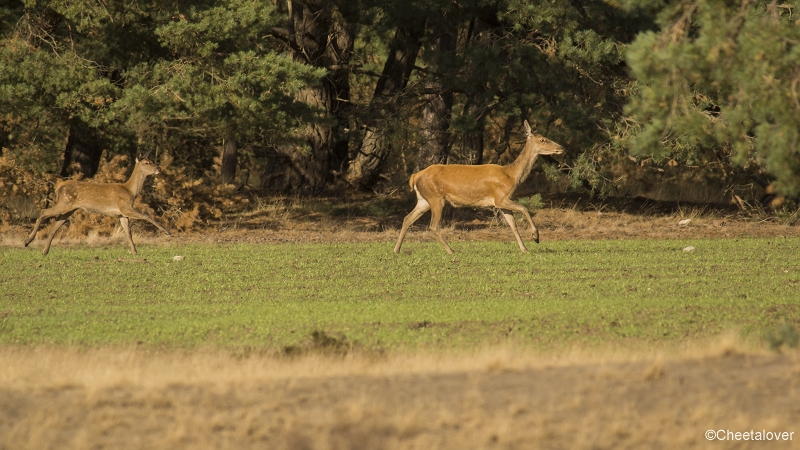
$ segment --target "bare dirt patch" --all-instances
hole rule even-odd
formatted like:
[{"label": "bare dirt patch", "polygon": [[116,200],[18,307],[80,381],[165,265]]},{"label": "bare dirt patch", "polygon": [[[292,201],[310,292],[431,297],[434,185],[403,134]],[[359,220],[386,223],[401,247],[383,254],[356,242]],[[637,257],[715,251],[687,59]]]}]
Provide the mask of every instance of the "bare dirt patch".
[{"label": "bare dirt patch", "polygon": [[[800,236],[796,214],[779,214],[775,212],[744,212],[734,207],[680,204],[645,200],[620,200],[606,203],[562,195],[544,198],[544,207],[533,215],[543,241],[622,239],[677,239]],[[323,199],[306,200],[290,199],[262,200],[263,208],[235,212],[185,231],[175,230],[171,224],[164,224],[174,232],[173,237],[165,236],[146,222],[134,221],[134,241],[145,244],[195,243],[325,243],[394,242],[404,217],[413,207],[413,201],[404,195],[388,199],[363,198],[359,200]],[[450,242],[469,241],[501,241],[514,243],[513,235],[498,213],[488,209],[446,208],[443,223],[445,239]],[[112,219],[99,222],[88,219],[84,222],[72,224],[55,239],[54,245],[105,245],[125,241],[120,228]],[[4,226],[0,231],[0,245],[19,246],[32,226],[17,224]],[[429,212],[412,227],[405,242],[434,242],[427,231]],[[522,218],[517,217],[523,240],[530,242],[530,231]],[[39,246],[50,230],[47,226],[32,245]]]},{"label": "bare dirt patch", "polygon": [[[312,354],[300,358],[236,357],[216,352],[192,354],[130,350],[0,349],[5,365],[0,374],[0,448],[28,449],[111,448],[265,448],[286,449],[427,448],[452,449],[475,448],[764,448],[795,448],[800,437],[800,409],[795,401],[800,384],[800,361],[797,353],[781,354],[738,350],[713,344],[711,349],[697,350],[677,356],[575,354],[555,357],[505,349],[490,349],[475,355],[411,355],[382,358],[366,355],[331,358]],[[793,440],[773,442],[734,440],[710,442],[705,436],[707,430],[794,432]]]}]

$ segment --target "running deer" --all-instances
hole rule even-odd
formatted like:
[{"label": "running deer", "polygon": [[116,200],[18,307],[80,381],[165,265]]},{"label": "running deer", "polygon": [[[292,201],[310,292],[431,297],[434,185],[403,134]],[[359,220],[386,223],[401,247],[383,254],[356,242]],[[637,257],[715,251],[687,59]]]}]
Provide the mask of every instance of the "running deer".
[{"label": "running deer", "polygon": [[57,202],[53,207],[44,210],[36,222],[33,230],[24,243],[26,247],[34,240],[43,220],[52,217],[57,218],[43,251],[43,256],[47,256],[52,241],[57,231],[76,210],[81,209],[94,213],[118,217],[128,239],[132,254],[138,254],[132,239],[130,226],[129,222],[131,218],[147,220],[169,236],[170,232],[152,219],[149,215],[136,211],[132,206],[135,199],[142,190],[146,178],[150,175],[157,175],[161,172],[158,166],[147,158],[149,154],[137,159],[134,169],[128,181],[124,183],[95,183],[71,180],[65,182],[57,188],[56,196]]},{"label": "running deer", "polygon": [[439,229],[442,216],[442,210],[447,200],[453,206],[494,207],[500,209],[504,218],[510,227],[522,252],[527,252],[516,226],[513,212],[522,213],[531,226],[534,242],[539,243],[539,233],[526,207],[510,199],[517,188],[528,176],[538,155],[562,154],[564,150],[562,146],[540,135],[533,133],[527,121],[525,121],[526,143],[522,151],[515,161],[506,166],[492,164],[476,165],[449,165],[435,164],[411,176],[408,184],[417,195],[417,205],[405,218],[394,251],[399,252],[404,238],[410,226],[426,212],[431,209],[430,230],[449,254],[455,253],[443,239]]}]

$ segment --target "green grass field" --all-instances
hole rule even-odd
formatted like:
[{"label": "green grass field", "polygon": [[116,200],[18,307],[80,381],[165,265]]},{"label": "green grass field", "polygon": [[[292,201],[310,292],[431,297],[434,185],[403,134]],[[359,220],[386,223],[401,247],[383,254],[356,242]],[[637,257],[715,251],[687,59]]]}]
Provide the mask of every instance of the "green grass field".
[{"label": "green grass field", "polygon": [[456,255],[448,256],[437,243],[405,243],[403,254],[392,254],[393,244],[225,245],[141,245],[138,258],[128,254],[123,244],[104,247],[56,247],[43,259],[38,248],[0,248],[0,345],[134,345],[188,349],[204,347],[282,352],[322,347],[334,350],[357,348],[368,350],[468,349],[510,342],[551,351],[569,346],[609,346],[676,345],[688,339],[709,338],[732,331],[747,340],[767,342],[777,330],[800,323],[800,238],[741,238],[708,240],[561,241],[529,246],[531,253],[522,255],[512,243],[453,243]]}]

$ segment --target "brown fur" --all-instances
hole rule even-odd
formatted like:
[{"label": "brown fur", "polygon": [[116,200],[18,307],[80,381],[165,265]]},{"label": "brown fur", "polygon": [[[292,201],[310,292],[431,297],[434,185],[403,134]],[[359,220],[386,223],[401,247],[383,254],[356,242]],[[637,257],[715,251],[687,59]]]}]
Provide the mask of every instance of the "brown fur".
[{"label": "brown fur", "polygon": [[32,242],[44,219],[57,216],[57,220],[49,236],[43,252],[43,256],[48,254],[51,243],[57,231],[76,210],[81,209],[98,214],[118,217],[128,239],[132,254],[138,254],[132,239],[129,221],[132,218],[147,220],[169,236],[170,232],[152,219],[149,215],[136,211],[133,207],[134,200],[140,194],[147,176],[159,174],[160,170],[156,164],[145,158],[137,159],[132,175],[126,183],[94,183],[74,180],[66,181],[58,185],[56,193],[56,204],[52,207],[44,210],[36,222],[33,230],[24,243],[26,247]]},{"label": "brown fur", "polygon": [[456,206],[492,207],[499,208],[515,236],[521,251],[527,251],[518,232],[512,212],[518,212],[524,215],[531,226],[533,234],[533,240],[538,243],[538,231],[527,210],[524,206],[510,199],[517,188],[528,176],[539,154],[560,154],[564,150],[562,146],[531,131],[526,120],[525,125],[527,140],[524,148],[516,160],[507,166],[501,166],[493,164],[477,165],[449,165],[435,164],[411,176],[409,182],[411,189],[417,193],[418,204],[405,218],[394,251],[399,252],[404,238],[410,226],[426,212],[431,209],[431,221],[430,228],[438,242],[442,244],[451,255],[453,251],[441,236],[439,229],[443,208],[446,201]]}]

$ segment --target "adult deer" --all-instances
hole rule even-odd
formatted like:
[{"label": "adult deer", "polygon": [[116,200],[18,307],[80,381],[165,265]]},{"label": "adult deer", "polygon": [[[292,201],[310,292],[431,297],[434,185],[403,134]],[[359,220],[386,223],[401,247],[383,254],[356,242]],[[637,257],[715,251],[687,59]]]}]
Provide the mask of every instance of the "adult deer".
[{"label": "adult deer", "polygon": [[426,212],[431,209],[430,230],[449,254],[455,253],[442,238],[439,228],[442,216],[442,210],[446,201],[455,206],[492,207],[500,209],[504,218],[510,227],[522,252],[528,252],[519,234],[513,214],[515,211],[523,214],[531,226],[534,242],[539,243],[539,233],[526,207],[510,199],[517,188],[528,176],[538,155],[562,154],[564,150],[562,146],[540,135],[533,133],[527,121],[525,121],[526,143],[522,151],[515,161],[506,166],[492,164],[478,165],[449,165],[435,164],[411,176],[408,184],[417,195],[417,205],[405,218],[394,251],[399,252],[404,238],[410,226]]},{"label": "adult deer", "polygon": [[24,243],[26,247],[34,240],[43,220],[52,217],[57,218],[43,251],[43,256],[47,256],[52,241],[57,231],[76,210],[81,209],[94,213],[118,217],[128,239],[132,254],[138,254],[133,241],[129,222],[131,218],[147,220],[169,236],[170,232],[152,219],[149,215],[136,211],[133,207],[133,202],[142,190],[146,178],[150,175],[155,175],[161,173],[159,167],[145,156],[137,157],[134,169],[128,181],[124,183],[95,183],[71,180],[63,183],[57,188],[56,197],[56,204],[52,207],[44,210],[36,222],[33,230]]}]

